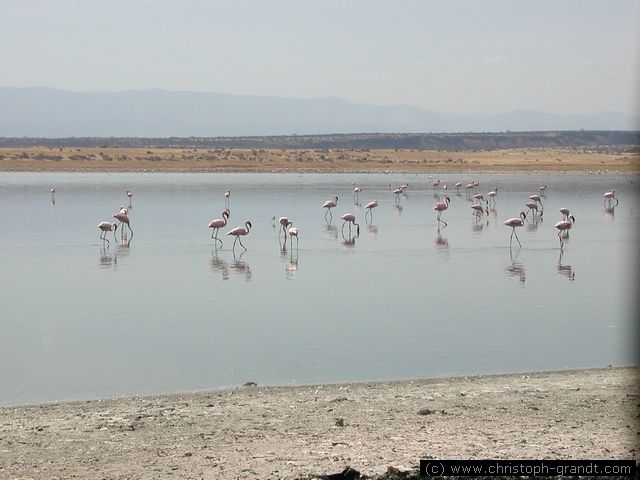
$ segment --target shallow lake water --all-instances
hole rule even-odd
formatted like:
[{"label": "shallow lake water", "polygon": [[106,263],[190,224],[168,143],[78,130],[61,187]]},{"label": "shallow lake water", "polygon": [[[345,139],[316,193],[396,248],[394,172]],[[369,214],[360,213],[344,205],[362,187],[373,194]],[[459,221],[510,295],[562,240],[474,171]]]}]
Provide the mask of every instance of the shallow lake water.
[{"label": "shallow lake water", "polygon": [[[249,382],[287,385],[591,367],[635,363],[637,356],[638,175],[604,174],[450,174],[444,175],[378,174],[0,173],[0,273],[0,405],[230,387]],[[99,240],[98,222],[109,221],[121,205],[127,206],[126,190],[132,190],[130,217],[134,235],[128,244],[108,233],[109,245]],[[532,194],[546,184],[543,221],[528,219],[509,248],[511,230],[501,222],[517,215]],[[474,219],[465,189],[456,194],[453,183],[479,181],[479,194],[498,187],[498,194],[488,216]],[[229,226],[220,231],[224,245],[216,247],[207,224],[223,211],[225,190],[231,189]],[[576,220],[562,251],[554,224],[562,218],[558,208],[569,207]],[[287,215],[299,229],[299,248],[283,241],[276,220]],[[243,240],[246,253],[224,233],[247,220],[254,226]],[[452,202],[442,217],[449,225],[438,230],[433,204],[447,194]],[[340,214],[354,212],[360,224],[360,234],[343,227]],[[611,210],[604,207],[602,193],[614,188],[620,204]],[[340,198],[329,223],[321,204],[336,195]],[[365,221],[364,203],[379,199],[371,221]],[[409,189],[397,198],[388,188],[407,183]],[[357,202],[353,197],[353,181],[362,189]],[[430,184],[438,177],[442,181],[437,193]]]}]

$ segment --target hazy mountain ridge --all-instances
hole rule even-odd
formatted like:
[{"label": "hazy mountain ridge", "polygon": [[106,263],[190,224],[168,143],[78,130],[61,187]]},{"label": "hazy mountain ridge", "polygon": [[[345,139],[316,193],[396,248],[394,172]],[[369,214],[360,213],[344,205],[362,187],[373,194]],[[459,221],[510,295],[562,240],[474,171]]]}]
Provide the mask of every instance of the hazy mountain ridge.
[{"label": "hazy mountain ridge", "polygon": [[304,99],[233,95],[197,92],[173,92],[158,90],[112,92],[75,92],[43,87],[0,87],[0,137],[41,137],[48,138],[75,137],[203,137],[350,134],[365,132],[482,132],[574,130],[640,130],[640,118],[614,112],[605,112],[593,115],[558,115],[526,110],[490,115],[466,115],[436,112],[409,106],[382,106],[352,103],[338,98]]}]

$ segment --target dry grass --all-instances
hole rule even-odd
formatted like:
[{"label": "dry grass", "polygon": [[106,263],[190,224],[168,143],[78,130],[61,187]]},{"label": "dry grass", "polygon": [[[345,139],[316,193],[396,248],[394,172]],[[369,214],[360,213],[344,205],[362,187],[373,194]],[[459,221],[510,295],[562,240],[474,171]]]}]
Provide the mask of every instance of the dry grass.
[{"label": "dry grass", "polygon": [[27,148],[0,148],[0,171],[215,171],[270,172],[293,171],[320,172],[369,171],[443,172],[478,171],[511,172],[516,171],[593,171],[602,170],[630,172],[640,171],[640,155],[607,153],[591,150],[561,149],[520,149],[485,151],[386,150],[352,149],[348,150],[326,149],[179,149],[89,148],[59,148],[31,147]]}]

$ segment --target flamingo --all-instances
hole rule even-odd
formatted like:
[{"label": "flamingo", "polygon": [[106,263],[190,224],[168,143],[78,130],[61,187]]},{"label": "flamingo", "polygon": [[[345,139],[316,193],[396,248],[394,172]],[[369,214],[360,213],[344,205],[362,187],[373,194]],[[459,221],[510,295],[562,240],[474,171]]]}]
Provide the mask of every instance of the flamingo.
[{"label": "flamingo", "polygon": [[231,193],[230,190],[227,190],[224,195],[225,199],[225,205],[227,208],[228,210],[230,198]]},{"label": "flamingo", "polygon": [[526,213],[520,210],[519,217],[515,218],[511,218],[503,222],[504,225],[512,228],[512,233],[510,239],[510,247],[511,249],[512,239],[515,234],[517,242],[521,247],[521,244],[517,235],[515,228],[518,227],[522,227],[526,218]]},{"label": "flamingo", "polygon": [[467,192],[467,197],[469,197],[471,196],[471,192],[475,187],[475,182],[473,182],[466,185],[465,188]]},{"label": "flamingo", "polygon": [[563,216],[563,220],[568,220],[570,216],[570,211],[568,208],[564,207],[559,209],[560,212]]},{"label": "flamingo", "polygon": [[541,198],[541,196],[537,194],[536,194],[529,196],[529,199],[540,204],[541,209],[541,213],[542,212],[544,208],[543,205]]},{"label": "flamingo", "polygon": [[488,217],[489,213],[488,209],[486,209],[480,204],[474,204],[469,207],[473,209],[473,214],[475,215],[476,219],[477,221],[483,213],[487,213],[486,214]]},{"label": "flamingo", "polygon": [[446,210],[448,208],[450,201],[450,197],[446,196],[445,195],[444,202],[440,202],[436,203],[433,207],[433,210],[438,212],[437,215],[437,220],[438,222],[442,222],[446,227],[447,225],[446,221],[441,220],[441,216],[442,212]]},{"label": "flamingo", "polygon": [[107,243],[111,243],[109,241],[106,237],[107,232],[112,231],[114,232],[114,240],[117,240],[115,235],[116,229],[117,231],[118,224],[114,223],[113,224],[108,222],[102,222],[97,225],[97,227],[101,230],[100,239],[107,242]]},{"label": "flamingo", "polygon": [[293,227],[293,226],[288,229],[288,231],[290,239],[291,247],[292,249],[292,240],[294,236],[296,239],[296,248],[298,248],[298,237],[299,231],[297,227]]},{"label": "flamingo", "polygon": [[495,198],[498,192],[498,188],[496,187],[491,191],[487,193],[487,196],[491,202],[492,201],[495,206]]},{"label": "flamingo", "polygon": [[481,194],[476,194],[472,196],[472,199],[476,200],[476,203],[480,204],[484,199],[483,195]]},{"label": "flamingo", "polygon": [[[361,188],[356,186],[355,188],[354,186],[353,192],[354,202],[356,202],[357,203],[359,199],[359,193],[361,192]],[[354,184],[355,186],[355,181]]]},{"label": "flamingo", "polygon": [[454,186],[455,186],[456,190],[456,193],[459,193],[459,189],[462,185],[462,183],[460,182],[456,182]]},{"label": "flamingo", "polygon": [[394,192],[391,193],[394,193],[396,197],[395,198],[396,203],[399,203],[399,195],[405,191],[400,187],[399,187],[392,191]]},{"label": "flamingo", "polygon": [[51,200],[53,205],[55,205],[55,188],[52,187],[50,190],[51,196]]},{"label": "flamingo", "polygon": [[560,221],[555,224],[555,228],[558,229],[558,238],[559,236],[561,251],[563,247],[562,235],[564,231],[568,236],[568,230],[570,230],[575,222],[575,219],[573,215],[570,215],[567,220]]},{"label": "flamingo", "polygon": [[240,240],[240,236],[248,235],[249,231],[252,226],[251,222],[247,220],[244,224],[244,227],[237,227],[227,232],[227,235],[231,235],[236,237],[233,245],[232,249],[235,249],[235,245],[238,240],[240,244],[244,249],[245,251],[247,250]]},{"label": "flamingo", "polygon": [[379,203],[378,200],[374,200],[369,202],[365,205],[365,220],[368,213],[371,217],[372,220],[372,210],[377,207],[378,207]]},{"label": "flamingo", "polygon": [[286,242],[287,231],[287,227],[292,225],[292,222],[286,217],[280,217],[279,219],[279,223],[282,228],[283,233],[284,231],[285,240]]},{"label": "flamingo", "polygon": [[221,212],[222,219],[213,219],[208,225],[208,228],[212,228],[212,236],[215,240],[220,241],[221,245],[223,244],[222,240],[217,237],[219,229],[227,225],[227,221],[230,215],[230,211],[226,209]]},{"label": "flamingo", "polygon": [[354,214],[348,213],[343,215],[342,214],[341,219],[345,221],[344,222],[342,226],[342,232],[344,236],[344,227],[348,222],[349,226],[349,232],[351,235],[351,226],[352,224],[356,226],[357,228],[357,234],[359,237],[359,225],[356,221],[356,218]]},{"label": "flamingo", "polygon": [[440,185],[440,180],[438,179],[432,183],[433,188],[436,190],[438,190],[438,186]]},{"label": "flamingo", "polygon": [[338,197],[334,196],[332,200],[327,200],[322,206],[322,208],[326,208],[327,210],[325,213],[325,220],[326,218],[328,213],[332,219],[332,216],[331,209],[336,207],[338,202]]},{"label": "flamingo", "polygon": [[[129,217],[124,213],[119,212],[115,214],[112,216],[122,223],[126,224],[131,234],[131,238],[133,238],[133,230],[131,229]],[[124,232],[124,226],[123,228],[122,232],[123,230]]]},{"label": "flamingo", "polygon": [[539,187],[540,193],[541,195],[545,195],[545,192],[547,188],[547,184],[543,185]]},{"label": "flamingo", "polygon": [[612,188],[612,190],[603,194],[602,196],[604,199],[604,203],[608,202],[609,206],[613,202],[611,201],[615,199],[616,203],[616,207],[619,204],[618,200],[615,196],[615,192]]},{"label": "flamingo", "polygon": [[534,218],[537,213],[542,217],[543,213],[542,212],[538,212],[538,206],[536,202],[529,202],[525,204],[529,209],[528,213],[529,211],[533,211]]}]

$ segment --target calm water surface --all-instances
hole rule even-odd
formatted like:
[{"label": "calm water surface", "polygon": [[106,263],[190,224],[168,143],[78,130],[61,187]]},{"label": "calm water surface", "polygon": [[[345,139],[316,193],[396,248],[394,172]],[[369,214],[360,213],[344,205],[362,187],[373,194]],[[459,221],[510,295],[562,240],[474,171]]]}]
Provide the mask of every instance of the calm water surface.
[{"label": "calm water surface", "polygon": [[[450,207],[443,215],[449,226],[438,231],[432,204],[437,200],[428,175],[306,174],[196,174],[0,173],[1,250],[0,261],[0,405],[216,388],[254,381],[262,385],[337,382],[588,367],[635,363],[638,344],[636,330],[638,175],[440,175],[441,182],[449,184]],[[126,189],[133,191],[130,215],[134,236],[129,245],[102,245],[96,225],[127,203]],[[531,222],[517,231],[523,248],[509,248],[510,229],[501,222],[516,215],[542,184],[547,184],[543,222]],[[451,185],[478,179],[480,194],[498,186],[497,206],[476,223],[464,190],[458,196]],[[221,214],[226,189],[231,189],[229,228],[222,231],[223,248],[215,248],[207,223]],[[283,244],[271,217],[289,216],[300,230],[299,250]],[[562,254],[554,225],[564,205],[577,219]],[[254,223],[250,235],[242,239],[249,251],[231,250],[233,239],[223,233],[247,220]],[[359,237],[342,235],[340,214],[354,212],[362,225]],[[335,194],[340,198],[331,223],[326,222],[321,204]],[[604,209],[601,194],[614,187],[621,204],[616,209]],[[381,202],[367,225],[362,205],[374,198]],[[410,186],[397,204],[388,187],[404,183]],[[362,188],[357,206],[352,196],[353,181]]]}]

